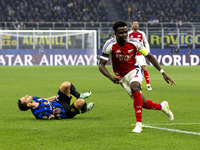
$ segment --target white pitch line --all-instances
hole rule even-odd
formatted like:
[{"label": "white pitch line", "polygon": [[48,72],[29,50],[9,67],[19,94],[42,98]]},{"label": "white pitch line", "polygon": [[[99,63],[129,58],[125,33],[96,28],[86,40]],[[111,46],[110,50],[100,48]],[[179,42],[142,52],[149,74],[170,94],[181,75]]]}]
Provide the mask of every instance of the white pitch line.
[{"label": "white pitch line", "polygon": [[147,125],[151,125],[149,126],[154,125],[200,125],[200,123],[168,123],[164,124],[144,124]]},{"label": "white pitch line", "polygon": [[174,129],[164,128],[152,126],[147,125],[143,125],[143,127],[151,128],[156,129],[169,131],[183,133],[196,135],[200,135],[200,133],[193,132],[185,131]]},{"label": "white pitch line", "polygon": [[[157,123],[155,124],[144,124],[146,125],[151,126],[154,125],[152,126],[160,125],[158,126],[162,125],[166,126],[179,125],[200,125],[200,123],[167,123],[161,124]],[[131,124],[131,126],[135,126],[135,124]]]}]

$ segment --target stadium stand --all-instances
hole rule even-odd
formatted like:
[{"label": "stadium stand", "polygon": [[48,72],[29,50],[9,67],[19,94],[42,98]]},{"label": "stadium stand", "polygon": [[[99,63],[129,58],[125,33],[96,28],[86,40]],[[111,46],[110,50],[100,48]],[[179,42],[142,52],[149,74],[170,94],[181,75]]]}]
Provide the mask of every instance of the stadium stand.
[{"label": "stadium stand", "polygon": [[4,21],[11,22],[9,21],[28,22],[86,22],[90,21],[97,22],[102,22],[109,21],[109,17],[106,9],[105,8],[105,4],[103,0],[80,0],[76,1],[72,0],[19,0],[1,0],[0,3],[1,16],[0,17],[0,22],[6,22]]},{"label": "stadium stand", "polygon": [[[101,48],[106,39],[109,39],[113,34],[112,26],[114,21],[119,19],[127,22],[129,27],[131,27],[132,21],[137,20],[140,25],[140,29],[144,31],[149,39],[153,40],[150,48],[170,48],[170,45],[175,43],[177,37],[181,38],[182,43],[177,44],[177,48],[200,48],[199,40],[200,26],[200,0],[152,0],[0,0],[0,30],[83,30],[97,30],[98,34],[98,48]],[[164,40],[164,42],[160,42],[160,38]],[[194,36],[195,40],[191,41]],[[167,37],[163,36],[167,35]]]},{"label": "stadium stand", "polygon": [[[13,0],[1,0],[0,3],[1,16],[0,17],[0,22],[8,22],[12,21],[21,22],[92,22],[107,22],[111,21],[108,11],[105,6],[106,0],[80,0],[76,1],[72,0]],[[115,5],[116,11],[122,20],[128,21],[137,20],[140,22],[149,22],[153,23],[160,22],[189,22],[198,22],[200,19],[199,11],[200,13],[200,0],[192,0],[188,1],[182,0],[145,0],[112,0]]]},{"label": "stadium stand", "polygon": [[[159,27],[163,25],[161,23],[168,22],[164,24],[168,27],[176,27],[176,22],[180,26],[190,26],[190,23],[185,24],[184,22],[200,22],[200,0],[192,0],[188,1],[182,0],[120,0],[77,0],[78,1],[70,0],[6,0],[0,0],[0,13],[1,11],[0,20],[0,27],[4,27],[16,29],[36,28],[40,27],[40,29],[45,28],[65,28],[70,26],[77,27],[98,27],[102,26],[98,23],[105,22],[111,22],[113,21],[110,14],[117,13],[117,17],[128,22],[132,22],[134,20],[141,22],[146,22],[151,27]],[[108,5],[112,2],[111,7],[114,3],[115,10],[111,13],[109,11],[109,7],[104,7]],[[107,27],[111,25],[108,23]]]},{"label": "stadium stand", "polygon": [[140,22],[148,22],[154,24],[158,23],[159,22],[196,22],[200,21],[200,14],[199,16],[200,8],[200,0],[192,0],[188,1],[184,0],[137,0],[114,0],[112,1],[116,1],[117,4],[115,5],[119,15],[123,20],[128,21],[137,20]]}]

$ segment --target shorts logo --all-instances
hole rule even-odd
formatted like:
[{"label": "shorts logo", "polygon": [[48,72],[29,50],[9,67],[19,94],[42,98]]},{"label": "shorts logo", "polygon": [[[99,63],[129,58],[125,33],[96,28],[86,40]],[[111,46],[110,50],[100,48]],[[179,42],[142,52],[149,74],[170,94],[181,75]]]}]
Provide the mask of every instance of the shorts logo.
[{"label": "shorts logo", "polygon": [[138,77],[138,75],[135,75],[134,78]]},{"label": "shorts logo", "polygon": [[74,113],[75,111],[76,110],[72,108],[71,111],[72,112]]}]

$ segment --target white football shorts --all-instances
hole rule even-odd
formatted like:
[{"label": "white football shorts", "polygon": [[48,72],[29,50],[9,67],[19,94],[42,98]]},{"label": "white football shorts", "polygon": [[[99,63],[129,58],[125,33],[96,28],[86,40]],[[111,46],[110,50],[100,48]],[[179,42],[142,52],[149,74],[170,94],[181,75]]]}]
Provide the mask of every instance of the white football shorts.
[{"label": "white football shorts", "polygon": [[142,69],[138,66],[139,67],[135,69],[126,74],[121,80],[121,84],[122,86],[131,97],[132,94],[130,86],[133,81],[138,81],[142,86],[143,77],[143,73]]},{"label": "white football shorts", "polygon": [[147,65],[145,57],[142,55],[137,55],[139,56],[136,55],[135,59],[136,57],[136,65],[142,66],[145,65],[146,66]]}]

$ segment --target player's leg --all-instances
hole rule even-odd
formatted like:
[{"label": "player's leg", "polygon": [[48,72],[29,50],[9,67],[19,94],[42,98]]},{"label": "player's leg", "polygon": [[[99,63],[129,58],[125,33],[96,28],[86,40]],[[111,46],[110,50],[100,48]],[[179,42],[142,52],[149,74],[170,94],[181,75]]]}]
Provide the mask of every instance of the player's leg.
[{"label": "player's leg", "polygon": [[59,90],[64,94],[69,97],[70,97],[71,89],[70,91],[71,85],[71,83],[67,81],[66,81],[62,83]]},{"label": "player's leg", "polygon": [[67,95],[68,96],[70,96],[71,93],[74,97],[79,98],[86,98],[90,96],[91,94],[91,92],[81,93],[81,94],[78,92],[73,84],[67,81],[63,83],[62,84],[60,88],[61,92]]},{"label": "player's leg", "polygon": [[85,101],[82,99],[78,99],[71,105],[67,105],[65,106],[66,110],[65,108],[66,112],[66,118],[74,118],[77,114],[84,113],[91,110],[93,108],[94,104],[95,103],[90,103],[87,105]]},{"label": "player's leg", "polygon": [[150,82],[149,73],[148,73],[146,65],[142,65],[141,67],[144,73],[144,77],[147,85],[147,90],[152,90],[151,85],[150,87]]},{"label": "player's leg", "polygon": [[70,93],[77,98],[81,98],[84,99],[89,97],[92,93],[89,91],[90,92],[80,93],[78,92],[73,84],[71,82]]},{"label": "player's leg", "polygon": [[146,105],[142,108],[148,109],[161,110],[162,108],[161,104],[159,104],[150,100],[151,99],[146,99]]},{"label": "player's leg", "polygon": [[81,111],[81,113],[84,113],[89,111],[92,110],[93,106],[94,108],[94,103],[92,102],[88,104],[84,101],[86,100],[81,99],[77,99],[74,103],[74,105],[76,108],[77,109]]},{"label": "player's leg", "polygon": [[63,82],[60,87],[58,91],[56,96],[56,100],[60,103],[63,102],[67,102],[68,105],[70,105],[71,98],[72,98],[70,94],[70,91],[71,83],[67,81],[65,82]]},{"label": "player's leg", "polygon": [[150,100],[151,99],[145,99],[144,95],[142,93],[141,96],[142,94],[143,104],[143,108],[148,109],[161,110],[162,108],[161,104],[159,104]]},{"label": "player's leg", "polygon": [[60,99],[67,101],[67,104],[70,105],[71,97],[72,99],[71,94],[77,98],[81,97],[80,96],[80,95],[76,90],[76,89],[73,84],[67,81],[66,81],[62,83],[60,87],[58,92],[57,93],[57,100],[61,100]]},{"label": "player's leg", "polygon": [[169,107],[168,102],[164,101],[160,104],[152,101],[149,99],[145,99],[145,98],[142,94],[143,104],[143,108],[147,109],[162,110],[163,112],[164,113],[165,113],[170,121],[173,121],[174,120],[174,116],[172,112],[170,111]]},{"label": "player's leg", "polygon": [[133,100],[133,104],[135,111],[136,122],[136,126],[132,131],[132,132],[141,133],[142,131],[142,108],[143,104],[142,95],[140,91],[140,83],[136,81],[133,81],[131,84],[131,88]]},{"label": "player's leg", "polygon": [[133,129],[133,132],[140,133],[141,133],[142,129],[142,109],[143,103],[142,96],[140,91],[141,85],[143,78],[142,71],[140,67],[134,70],[130,71],[123,79],[122,77],[122,85],[125,90],[126,90],[129,95],[133,100],[133,106],[135,110],[136,122],[137,122],[136,125],[135,129]]},{"label": "player's leg", "polygon": [[140,83],[136,81],[135,81],[133,82],[132,82],[130,86],[131,86],[132,96],[134,101],[133,103],[135,111],[136,119],[137,122],[142,122],[142,108],[143,104],[142,95],[140,92]]}]

